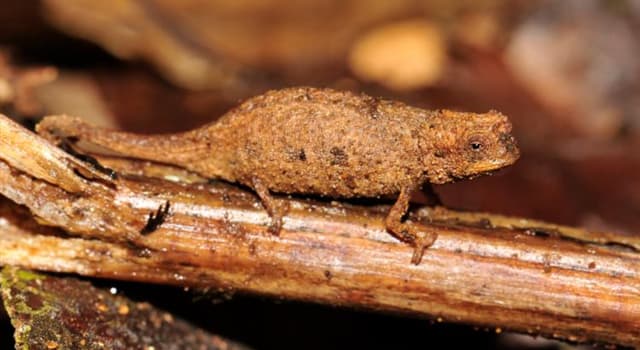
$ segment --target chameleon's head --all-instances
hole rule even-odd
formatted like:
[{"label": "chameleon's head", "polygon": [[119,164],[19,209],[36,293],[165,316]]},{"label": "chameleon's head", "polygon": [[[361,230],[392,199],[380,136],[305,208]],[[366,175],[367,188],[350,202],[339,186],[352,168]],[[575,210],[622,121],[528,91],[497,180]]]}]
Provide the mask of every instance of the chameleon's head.
[{"label": "chameleon's head", "polygon": [[514,138],[511,133],[512,126],[507,117],[494,110],[483,114],[458,112],[442,110],[436,118],[432,118],[427,126],[431,130],[427,132],[430,142],[425,142],[427,153],[425,159],[426,173],[429,182],[438,184],[475,177],[488,173],[512,164],[519,158],[519,151]]}]

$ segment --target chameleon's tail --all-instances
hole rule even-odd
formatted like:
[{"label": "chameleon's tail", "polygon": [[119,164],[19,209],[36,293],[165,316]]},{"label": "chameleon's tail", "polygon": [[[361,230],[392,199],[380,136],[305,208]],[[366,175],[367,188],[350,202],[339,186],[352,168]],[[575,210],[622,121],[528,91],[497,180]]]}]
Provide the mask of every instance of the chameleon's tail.
[{"label": "chameleon's tail", "polygon": [[150,135],[136,134],[105,129],[91,125],[81,119],[64,115],[57,116],[46,116],[36,127],[36,132],[46,139],[58,144],[66,140],[80,143],[81,148],[100,154],[111,154],[115,153],[119,155],[164,163],[180,164],[187,164],[198,155],[201,147],[197,142],[188,142],[189,133],[158,135]]}]

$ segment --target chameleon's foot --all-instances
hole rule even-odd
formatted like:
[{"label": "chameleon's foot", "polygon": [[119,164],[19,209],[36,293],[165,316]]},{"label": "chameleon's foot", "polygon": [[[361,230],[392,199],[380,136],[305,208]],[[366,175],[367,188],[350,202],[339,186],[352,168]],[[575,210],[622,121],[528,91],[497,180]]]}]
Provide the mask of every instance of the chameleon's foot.
[{"label": "chameleon's foot", "polygon": [[396,223],[398,224],[387,225],[387,229],[402,241],[414,247],[413,254],[412,253],[411,263],[418,265],[421,261],[425,250],[435,242],[438,236],[437,232],[429,231],[418,231],[414,225],[410,222]]},{"label": "chameleon's foot", "polygon": [[284,215],[288,210],[288,205],[282,202],[278,203],[276,199],[272,199],[273,203],[272,202],[273,209],[268,211],[271,217],[271,222],[268,228],[268,231],[275,236],[279,236],[281,230],[283,225],[283,219]]},{"label": "chameleon's foot", "polygon": [[268,232],[273,235],[278,237],[282,228],[282,217],[277,218],[272,216],[270,225],[268,227]]},{"label": "chameleon's foot", "polygon": [[425,249],[433,244],[437,237],[437,233],[430,231],[424,231],[418,230],[416,226],[409,221],[403,221],[403,217],[408,209],[411,192],[414,191],[415,186],[408,186],[402,190],[396,202],[391,209],[385,220],[387,230],[402,241],[408,243],[414,247],[414,249],[411,261],[415,265],[419,264],[422,259]]},{"label": "chameleon's foot", "polygon": [[414,265],[418,265],[421,261],[424,254],[425,249],[429,247],[434,243],[438,236],[436,232],[421,232],[416,235],[413,242],[414,249],[411,261]]},{"label": "chameleon's foot", "polygon": [[282,228],[284,215],[289,209],[288,204],[272,197],[268,189],[257,177],[252,180],[254,189],[258,195],[264,207],[270,216],[271,220],[268,230],[272,235],[278,236]]}]

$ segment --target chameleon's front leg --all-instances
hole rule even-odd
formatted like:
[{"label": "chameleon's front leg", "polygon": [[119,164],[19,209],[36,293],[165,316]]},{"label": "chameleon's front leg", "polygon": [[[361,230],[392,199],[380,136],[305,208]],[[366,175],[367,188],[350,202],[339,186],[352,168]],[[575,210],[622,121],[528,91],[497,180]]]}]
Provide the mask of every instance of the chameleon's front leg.
[{"label": "chameleon's front leg", "polygon": [[276,236],[279,235],[283,222],[283,217],[288,210],[288,206],[277,200],[271,195],[269,190],[259,178],[252,178],[252,187],[259,197],[264,207],[271,218],[271,223],[269,227],[269,231]]},{"label": "chameleon's front leg", "polygon": [[430,231],[418,231],[415,225],[409,222],[403,222],[403,216],[406,214],[412,194],[418,186],[414,185],[403,188],[395,203],[391,209],[385,220],[386,228],[395,236],[401,240],[414,246],[414,250],[411,262],[416,265],[420,263],[425,249],[432,245],[435,241],[437,237],[437,233]]}]

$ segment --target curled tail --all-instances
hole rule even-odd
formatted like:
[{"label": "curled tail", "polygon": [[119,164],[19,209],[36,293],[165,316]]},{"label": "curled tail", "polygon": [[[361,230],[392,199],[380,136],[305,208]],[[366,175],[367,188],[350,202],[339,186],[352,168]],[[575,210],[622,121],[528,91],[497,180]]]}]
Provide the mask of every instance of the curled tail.
[{"label": "curled tail", "polygon": [[115,153],[123,156],[165,163],[178,164],[187,164],[197,156],[201,148],[197,142],[189,142],[189,132],[184,133],[160,135],[147,135],[116,131],[94,126],[79,118],[63,115],[45,117],[36,127],[37,133],[46,139],[56,144],[60,144],[66,140],[81,143],[83,149],[93,146],[89,151],[101,154]]}]

